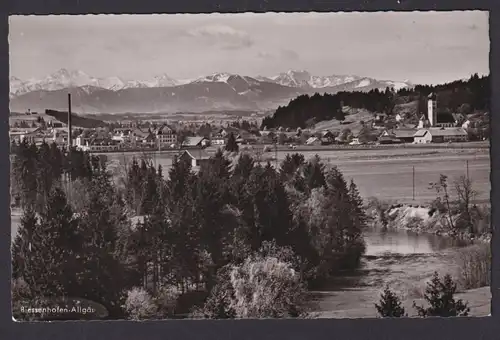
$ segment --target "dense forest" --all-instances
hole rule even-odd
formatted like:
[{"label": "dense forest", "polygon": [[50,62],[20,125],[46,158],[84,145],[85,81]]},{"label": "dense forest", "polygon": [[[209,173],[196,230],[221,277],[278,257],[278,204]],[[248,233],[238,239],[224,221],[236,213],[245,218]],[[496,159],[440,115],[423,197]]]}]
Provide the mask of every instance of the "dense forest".
[{"label": "dense forest", "polygon": [[[218,152],[196,173],[189,163],[176,158],[167,173],[145,160],[134,160],[121,176],[110,176],[105,159],[74,150],[68,152],[43,143],[40,147],[24,143],[12,146],[12,194],[24,211],[21,224],[13,245],[13,307],[16,319],[31,319],[33,315],[23,314],[21,307],[63,297],[75,297],[97,302],[108,311],[108,318],[152,319],[173,317],[220,318],[300,317],[306,312],[305,295],[307,288],[320,286],[338,271],[357,267],[365,248],[362,232],[366,225],[366,218],[356,184],[347,182],[338,168],[325,166],[318,156],[308,161],[300,154],[288,155],[277,170],[270,164],[262,165],[244,153],[232,161],[223,152]],[[45,319],[72,318],[67,315],[44,315]]]},{"label": "dense forest", "polygon": [[345,117],[341,110],[341,106],[346,106],[365,109],[371,112],[384,113],[392,116],[396,105],[415,101],[419,103],[416,115],[426,114],[426,98],[431,93],[437,94],[438,109],[443,112],[468,114],[476,112],[488,112],[490,108],[490,98],[491,94],[490,81],[490,76],[479,77],[476,73],[466,81],[462,80],[436,86],[418,85],[411,89],[402,89],[397,92],[388,88],[384,91],[374,90],[367,92],[340,92],[336,94],[329,94],[302,95],[292,100],[287,106],[278,108],[273,115],[265,118],[260,127],[273,128],[283,127],[290,128],[306,128],[320,121],[335,119],[343,121]]}]

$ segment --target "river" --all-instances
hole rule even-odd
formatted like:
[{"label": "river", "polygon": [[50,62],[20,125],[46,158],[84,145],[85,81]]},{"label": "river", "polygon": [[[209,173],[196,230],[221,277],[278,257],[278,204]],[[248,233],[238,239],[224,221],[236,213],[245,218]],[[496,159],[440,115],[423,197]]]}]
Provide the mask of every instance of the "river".
[{"label": "river", "polygon": [[310,297],[313,313],[317,316],[323,318],[344,318],[377,317],[374,304],[378,302],[382,289],[387,285],[399,295],[408,311],[411,315],[413,300],[422,298],[427,281],[436,270],[440,276],[447,274],[455,275],[457,268],[455,260],[456,254],[461,248],[469,245],[447,237],[423,233],[419,234],[402,230],[396,230],[384,231],[371,229],[365,232],[366,251],[359,269],[349,273],[344,273],[338,276],[322,289],[310,292]]}]

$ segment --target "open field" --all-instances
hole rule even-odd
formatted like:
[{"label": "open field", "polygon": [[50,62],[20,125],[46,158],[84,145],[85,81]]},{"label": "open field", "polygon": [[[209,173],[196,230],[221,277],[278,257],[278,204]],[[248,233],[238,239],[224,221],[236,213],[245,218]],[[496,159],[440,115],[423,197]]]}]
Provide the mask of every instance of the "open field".
[{"label": "open field", "polygon": [[[424,204],[436,198],[436,193],[429,188],[429,182],[437,181],[440,174],[447,174],[451,180],[467,174],[467,162],[468,160],[469,175],[473,181],[475,189],[478,193],[477,200],[483,203],[489,202],[491,189],[490,174],[490,163],[489,150],[482,149],[472,150],[434,149],[428,148],[424,150],[420,149],[362,150],[348,150],[302,151],[306,159],[318,154],[327,164],[338,166],[347,180],[353,179],[358,187],[361,195],[365,198],[374,197],[400,203]],[[107,155],[111,169],[116,172],[123,170],[123,164],[129,164],[134,157],[140,158],[145,155],[141,153],[116,153]],[[154,155],[147,154],[157,165],[162,165],[165,175],[172,162],[172,154],[162,153]],[[20,212],[14,210],[11,216],[14,236],[20,217]],[[278,161],[284,160],[285,155],[294,151],[278,151]],[[415,170],[415,200],[412,199],[413,185],[413,166]],[[267,153],[274,157],[274,153]]]},{"label": "open field", "polygon": [[[490,164],[489,149],[444,149],[440,148],[412,149],[382,149],[350,150],[296,151],[277,151],[278,162],[282,161],[287,154],[298,152],[303,153],[306,159],[318,154],[327,164],[337,166],[343,173],[347,180],[354,180],[364,198],[373,197],[403,203],[425,204],[437,197],[435,191],[429,188],[429,183],[438,181],[440,174],[445,174],[452,180],[467,174],[467,165],[469,177],[473,180],[475,190],[479,193],[475,199],[482,202],[489,202],[491,189],[490,174]],[[134,157],[139,158],[145,156],[140,153],[108,154],[108,158],[115,169],[121,164],[130,163]],[[171,166],[172,154],[157,153],[146,156],[166,170]],[[413,201],[413,167],[415,171],[415,198]],[[275,152],[269,152],[262,156],[269,157],[275,157]],[[192,152],[196,157],[196,151]],[[270,161],[275,164],[274,160]]]}]

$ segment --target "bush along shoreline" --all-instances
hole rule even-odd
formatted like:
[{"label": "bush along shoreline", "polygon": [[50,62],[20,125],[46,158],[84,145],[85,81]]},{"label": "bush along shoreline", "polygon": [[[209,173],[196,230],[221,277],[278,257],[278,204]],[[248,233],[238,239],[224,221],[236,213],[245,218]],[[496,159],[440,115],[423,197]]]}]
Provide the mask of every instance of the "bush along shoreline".
[{"label": "bush along shoreline", "polygon": [[471,242],[490,243],[492,234],[491,217],[491,207],[487,205],[478,205],[473,202],[477,194],[473,187],[473,182],[464,175],[451,183],[445,175],[441,175],[438,182],[430,184],[436,192],[436,199],[427,205],[393,204],[379,200],[371,197],[365,205],[366,211],[372,227],[383,229],[395,229],[406,230],[418,233],[429,233]]}]

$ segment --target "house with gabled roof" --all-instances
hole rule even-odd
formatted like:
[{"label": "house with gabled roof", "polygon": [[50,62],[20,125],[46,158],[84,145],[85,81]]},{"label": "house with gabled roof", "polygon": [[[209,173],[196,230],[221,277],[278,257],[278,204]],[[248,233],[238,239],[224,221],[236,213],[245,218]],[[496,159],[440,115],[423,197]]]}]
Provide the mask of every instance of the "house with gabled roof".
[{"label": "house with gabled roof", "polygon": [[378,139],[379,143],[386,143],[384,144],[393,143],[412,143],[414,140],[414,134],[418,131],[415,129],[408,129],[396,128],[398,129],[384,130]]},{"label": "house with gabled roof", "polygon": [[421,129],[417,131],[414,135],[414,143],[419,144],[432,143],[455,142],[464,142],[468,140],[468,135],[466,131],[460,127],[456,128],[432,127],[434,128]]},{"label": "house with gabled roof", "polygon": [[172,127],[167,124],[162,124],[155,132],[156,138],[158,142],[161,145],[169,145],[177,143],[177,134],[174,128]]},{"label": "house with gabled roof", "polygon": [[190,163],[193,168],[196,168],[209,161],[211,156],[205,150],[201,149],[192,149],[190,150],[183,150],[180,155],[179,159]]},{"label": "house with gabled roof", "polygon": [[201,136],[187,136],[189,137],[185,137],[185,139],[182,144],[183,149],[184,148],[203,148],[209,145],[210,141],[206,138]]}]

